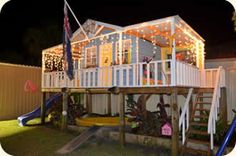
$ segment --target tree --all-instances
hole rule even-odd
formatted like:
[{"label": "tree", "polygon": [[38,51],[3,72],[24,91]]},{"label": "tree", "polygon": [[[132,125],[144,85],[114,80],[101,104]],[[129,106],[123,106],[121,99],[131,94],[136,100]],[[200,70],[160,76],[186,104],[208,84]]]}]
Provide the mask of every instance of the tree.
[{"label": "tree", "polygon": [[15,63],[19,64],[23,64],[23,58],[19,53],[14,50],[6,50],[0,53],[0,62]]},{"label": "tree", "polygon": [[24,51],[25,59],[25,64],[36,65],[40,66],[41,65],[42,51],[44,49],[60,43],[62,39],[62,32],[57,24],[50,24],[42,28],[31,28],[27,30],[23,37],[22,42]]},{"label": "tree", "polygon": [[233,15],[232,20],[234,23],[234,30],[236,33],[236,12],[234,12]]}]

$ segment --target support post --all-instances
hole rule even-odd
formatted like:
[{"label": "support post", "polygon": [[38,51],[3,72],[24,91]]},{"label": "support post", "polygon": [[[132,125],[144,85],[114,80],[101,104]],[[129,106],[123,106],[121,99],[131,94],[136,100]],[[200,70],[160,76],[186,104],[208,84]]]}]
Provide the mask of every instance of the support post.
[{"label": "support post", "polygon": [[[171,70],[171,85],[175,86],[176,84],[176,48],[175,33],[175,18],[172,18],[171,23],[171,29],[170,44],[172,53],[172,57]],[[169,82],[166,83],[169,84]]]},{"label": "support post", "polygon": [[111,94],[107,94],[108,98],[107,101],[108,113],[107,111],[108,115],[112,116],[111,115]]},{"label": "support post", "polygon": [[221,92],[220,103],[220,116],[221,116],[223,121],[224,127],[227,127],[227,98],[226,91],[226,87],[221,87],[220,92]]},{"label": "support post", "polygon": [[173,88],[171,95],[171,108],[172,124],[172,156],[178,156],[179,154],[179,125],[178,127],[179,123],[179,111],[177,101],[177,88]]},{"label": "support post", "polygon": [[120,31],[119,34],[119,59],[118,57],[119,61],[119,65],[120,65],[124,64],[122,62],[122,40],[123,42],[122,37],[122,31]]},{"label": "support post", "polygon": [[89,115],[90,114],[92,113],[92,94],[87,92],[86,95],[86,109]]},{"label": "support post", "polygon": [[125,143],[125,115],[124,96],[125,98],[124,94],[120,93],[118,94],[119,96],[120,112],[119,114],[120,120],[120,127],[119,131],[120,141],[121,146],[124,147]]},{"label": "support post", "polygon": [[46,102],[45,104],[46,98],[46,92],[42,92],[41,101],[41,124],[44,125],[45,123],[46,107]]},{"label": "support post", "polygon": [[63,99],[62,100],[62,123],[61,128],[62,130],[66,130],[67,128],[67,115],[68,111],[67,113],[68,109],[68,89],[66,88],[62,88]]},{"label": "support post", "polygon": [[193,95],[192,93],[189,103],[189,115],[191,115],[193,110]]}]

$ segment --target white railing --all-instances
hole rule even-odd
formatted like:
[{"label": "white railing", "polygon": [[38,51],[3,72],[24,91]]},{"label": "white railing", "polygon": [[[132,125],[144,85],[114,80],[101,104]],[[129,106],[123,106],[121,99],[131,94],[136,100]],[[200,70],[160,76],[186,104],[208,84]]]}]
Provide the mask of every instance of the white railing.
[{"label": "white railing", "polygon": [[190,88],[188,92],[188,94],[183,107],[182,110],[181,117],[180,115],[179,122],[179,127],[182,131],[182,144],[184,144],[185,140],[185,134],[189,127],[189,103],[192,95],[193,89],[194,88]]},{"label": "white railing", "polygon": [[200,76],[201,78],[201,73],[200,71],[197,67],[184,62],[176,61],[176,85],[181,86],[187,86],[198,87],[201,85]]},{"label": "white railing", "polygon": [[74,87],[78,86],[78,80],[77,82],[78,78],[78,71],[73,71],[75,72],[74,76],[76,77],[72,80],[69,80],[68,76],[67,76],[65,71],[61,71],[57,72],[53,72],[47,73],[43,73],[42,79],[43,79],[42,83],[42,87],[45,88],[62,88],[67,86],[71,88],[76,88]]},{"label": "white railing", "polygon": [[208,120],[208,132],[210,135],[210,139],[211,149],[213,149],[214,145],[214,141],[213,134],[215,134],[216,130],[216,122],[218,118],[219,108],[219,99],[221,95],[220,94],[220,88],[224,86],[225,86],[225,70],[221,67],[219,67],[216,73],[216,78],[214,81],[212,76],[212,82],[216,82],[214,84],[214,89],[212,101],[210,112]]},{"label": "white railing", "polygon": [[172,60],[167,60],[163,61],[153,61],[149,63],[142,62],[137,64],[130,64],[118,65],[106,67],[92,68],[75,70],[75,79],[70,81],[64,71],[53,72],[43,73],[42,88],[61,88],[65,87],[76,88],[82,87],[81,88],[111,87],[114,86],[125,87],[158,86],[171,86],[172,84],[171,75],[173,71],[171,67],[173,63],[172,64]]},{"label": "white railing", "polygon": [[[143,87],[176,86],[200,87],[203,81],[201,83],[201,74],[200,70],[196,67],[183,62],[170,60],[160,60],[156,61],[153,61],[149,63],[142,62],[135,64],[130,64],[116,65],[107,67],[103,67],[91,68],[75,70],[75,80],[70,81],[64,71],[53,72],[43,73],[43,79],[42,88],[60,88],[64,87],[77,88],[98,88],[118,86],[121,87]],[[208,71],[212,71],[214,74],[214,70],[205,70],[204,83],[209,77]],[[213,73],[211,78],[213,81],[214,75]]]},{"label": "white railing", "polygon": [[212,69],[206,69],[202,71],[201,82],[201,86],[207,88],[213,88],[215,86],[217,73],[218,69],[219,68],[214,68]]}]

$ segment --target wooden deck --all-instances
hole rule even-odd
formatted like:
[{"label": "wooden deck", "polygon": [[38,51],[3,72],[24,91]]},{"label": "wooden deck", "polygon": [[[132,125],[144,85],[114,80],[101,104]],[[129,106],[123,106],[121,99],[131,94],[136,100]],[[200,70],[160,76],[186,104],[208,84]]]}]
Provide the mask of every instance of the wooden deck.
[{"label": "wooden deck", "polygon": [[[110,94],[112,93],[117,94],[121,93],[124,94],[170,94],[174,91],[173,90],[177,89],[177,93],[180,94],[187,94],[189,89],[193,87],[188,87],[176,86],[174,87],[120,87],[102,88],[67,88],[68,90],[68,92],[85,93],[94,94]],[[202,87],[194,87],[194,92],[203,91],[203,90],[206,92],[210,92],[214,89],[211,87],[206,87],[208,88]],[[64,88],[44,88],[43,87],[42,92],[62,92],[62,89]]]}]

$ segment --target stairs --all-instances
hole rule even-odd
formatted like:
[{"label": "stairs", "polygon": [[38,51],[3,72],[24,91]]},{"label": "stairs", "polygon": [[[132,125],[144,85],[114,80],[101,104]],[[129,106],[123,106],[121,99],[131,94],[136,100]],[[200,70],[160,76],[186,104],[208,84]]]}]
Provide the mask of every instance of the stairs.
[{"label": "stairs", "polygon": [[186,139],[182,148],[181,155],[184,156],[184,154],[190,154],[198,156],[200,155],[205,156],[211,156],[210,141],[210,136],[207,131],[208,123],[208,118],[210,110],[212,99],[213,93],[213,89],[208,89],[206,90],[202,89],[200,90],[199,90],[194,103],[193,110],[192,110],[190,119],[189,128],[186,134]]}]

